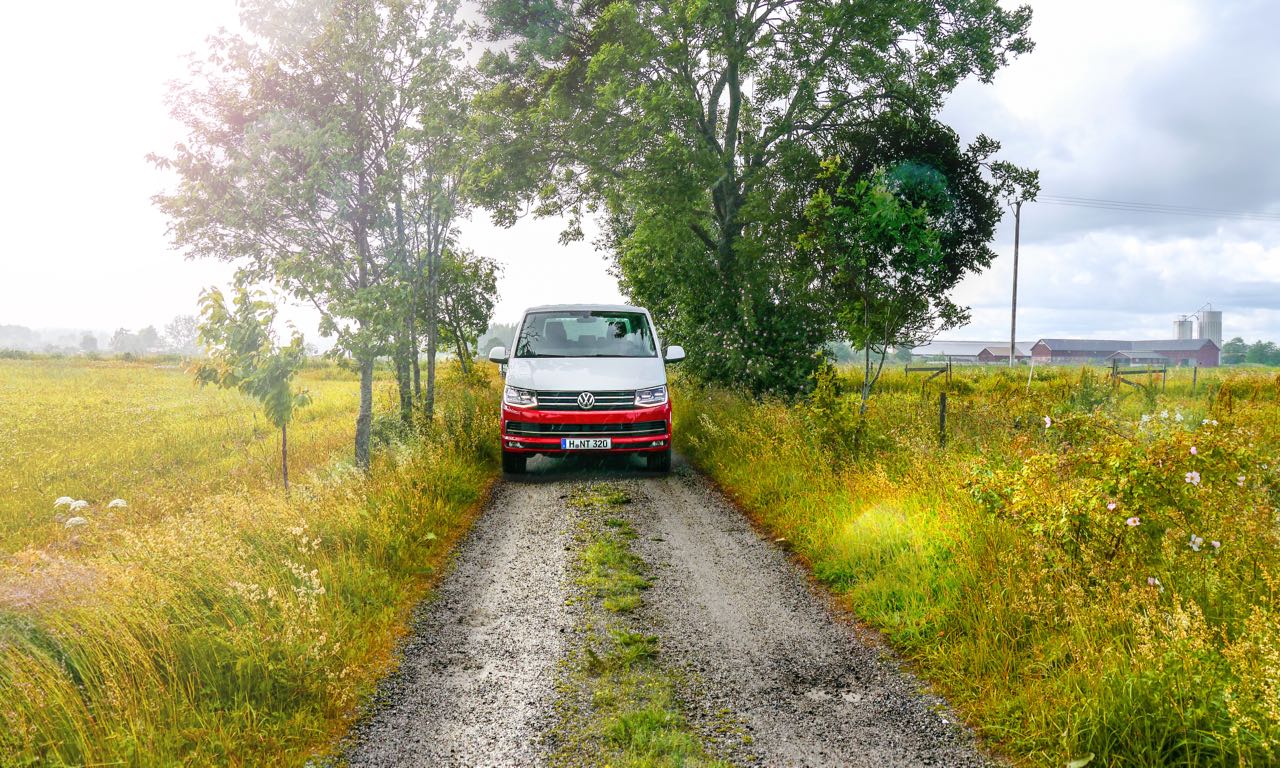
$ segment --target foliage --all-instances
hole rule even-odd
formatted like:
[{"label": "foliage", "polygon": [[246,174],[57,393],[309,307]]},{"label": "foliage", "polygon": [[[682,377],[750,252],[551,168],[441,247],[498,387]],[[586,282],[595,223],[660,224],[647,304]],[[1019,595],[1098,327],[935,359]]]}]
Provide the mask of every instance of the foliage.
[{"label": "foliage", "polygon": [[[0,765],[302,765],[333,751],[391,661],[394,646],[495,474],[494,389],[475,392],[446,374],[441,406],[476,409],[468,423],[477,452],[466,452],[446,431],[379,454],[368,475],[330,460],[353,407],[356,383],[333,368],[308,370],[312,386],[330,393],[299,424],[310,429],[309,475],[289,499],[265,486],[257,452],[226,451],[226,444],[253,443],[251,411],[235,392],[196,392],[178,373],[116,363],[39,364],[38,370],[58,394],[51,411],[27,419],[38,429],[64,435],[69,443],[62,461],[39,460],[58,469],[55,492],[39,485],[36,502],[20,511],[42,510],[27,542],[0,564],[0,692]],[[68,491],[88,499],[87,524],[69,529],[53,524],[53,498]],[[68,414],[76,392],[100,388],[103,377],[121,383],[110,406]],[[6,460],[0,482],[26,498],[37,477]],[[109,508],[113,496],[127,497],[127,507]],[[13,385],[13,376],[0,375],[0,386]]]},{"label": "foliage", "polygon": [[440,287],[441,299],[440,304],[442,324],[440,337],[444,343],[453,347],[465,370],[469,366],[473,347],[488,327],[497,295],[497,277],[501,267],[493,260],[466,250],[450,249],[445,254],[441,268]]},{"label": "foliage", "polygon": [[229,309],[220,289],[209,289],[201,294],[202,320],[199,327],[199,337],[207,356],[191,368],[197,382],[229,389],[234,388],[256,399],[262,406],[269,420],[279,429],[285,429],[298,409],[309,404],[310,398],[306,391],[294,391],[293,379],[305,359],[304,342],[301,334],[294,332],[290,344],[277,347],[273,327],[277,308],[240,287]]},{"label": "foliage", "polygon": [[567,213],[573,220],[565,236],[580,237],[580,216],[599,211],[605,231],[600,243],[610,251],[625,291],[655,312],[668,338],[689,348],[689,370],[710,380],[766,392],[792,393],[805,387],[835,329],[811,294],[812,269],[794,245],[820,159],[835,153],[839,135],[855,133],[888,113],[919,124],[930,120],[956,85],[970,76],[987,82],[1013,56],[1029,51],[1029,9],[1006,10],[993,0],[860,2],[836,5],[808,0],[747,4],[706,2],[579,4],[558,0],[534,4],[489,0],[481,4],[491,38],[516,41],[481,58],[490,87],[481,99],[476,131],[486,147],[486,161],[473,170],[473,184],[503,222],[513,221],[528,201],[539,214]]},{"label": "foliage", "polygon": [[165,327],[163,338],[169,350],[181,354],[190,356],[199,353],[199,330],[197,318],[193,315],[180,315],[174,317]]},{"label": "foliage", "polygon": [[[1025,371],[958,372],[951,386],[888,372],[868,411],[869,433],[879,442],[872,458],[850,461],[846,452],[855,424],[834,418],[841,399],[859,386],[858,373],[821,383],[808,404],[756,403],[719,389],[681,386],[676,432],[687,455],[728,489],[772,535],[787,538],[822,581],[888,637],[997,749],[1031,765],[1060,766],[1092,753],[1101,765],[1272,765],[1280,758],[1280,712],[1275,681],[1280,678],[1280,534],[1275,523],[1280,503],[1280,388],[1274,375],[1203,371],[1193,392],[1190,372],[1176,372],[1154,409],[1140,393],[1121,391],[1100,399],[1096,380],[1071,370],[1037,368],[1028,391]],[[950,390],[947,448],[938,448],[936,392]]]},{"label": "foliage", "polygon": [[373,359],[389,351],[398,358],[402,404],[411,400],[418,378],[409,376],[422,334],[414,319],[422,302],[428,308],[427,414],[433,401],[436,304],[439,261],[453,234],[453,223],[461,202],[458,187],[467,158],[464,125],[470,79],[461,62],[460,25],[454,0],[303,2],[252,0],[242,5],[243,36],[224,31],[211,38],[208,59],[195,63],[189,80],[175,85],[170,97],[172,115],[185,126],[186,138],[167,157],[152,157],[158,165],[177,171],[178,189],[155,200],[170,220],[173,243],[188,255],[238,263],[244,283],[271,282],[320,311],[322,333],[336,336],[335,354],[353,355],[362,369],[361,405],[356,424],[356,462],[369,464]]},{"label": "foliage", "polygon": [[116,329],[108,345],[112,351],[123,354],[144,355],[158,351],[163,346],[160,337],[154,326],[149,326],[135,333],[123,328]]}]

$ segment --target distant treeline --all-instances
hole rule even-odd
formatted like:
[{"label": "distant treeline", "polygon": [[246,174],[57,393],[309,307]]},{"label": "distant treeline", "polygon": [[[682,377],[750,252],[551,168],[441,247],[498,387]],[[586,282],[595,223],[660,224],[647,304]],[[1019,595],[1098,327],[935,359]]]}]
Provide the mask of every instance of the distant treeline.
[{"label": "distant treeline", "polygon": [[54,330],[38,330],[19,325],[0,325],[0,350],[63,355],[109,353],[139,355],[174,354],[191,356],[199,352],[196,318],[191,315],[178,315],[160,331],[153,325],[135,331],[121,327],[109,336],[89,330],[60,329]]},{"label": "distant treeline", "polygon": [[1251,344],[1246,343],[1241,337],[1236,337],[1223,344],[1221,361],[1224,365],[1241,364],[1251,364],[1275,366],[1280,366],[1280,347],[1275,342],[1258,340]]}]

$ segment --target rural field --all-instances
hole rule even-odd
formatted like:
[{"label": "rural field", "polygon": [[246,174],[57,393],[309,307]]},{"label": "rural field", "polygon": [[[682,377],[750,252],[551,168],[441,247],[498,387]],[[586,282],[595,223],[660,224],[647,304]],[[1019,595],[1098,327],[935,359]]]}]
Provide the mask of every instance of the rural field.
[{"label": "rural field", "polygon": [[[296,382],[314,396],[292,429],[293,494],[286,498],[279,485],[279,436],[245,395],[197,386],[178,365],[143,362],[31,359],[0,361],[0,532],[0,766],[299,764],[334,747],[387,667],[410,610],[424,595],[452,542],[467,526],[495,473],[491,384],[445,375],[438,404],[438,424],[428,435],[383,443],[367,477],[348,463],[356,400],[355,376],[332,366],[308,367]],[[73,511],[54,502],[64,495],[88,504]]]},{"label": "rural field", "polygon": [[[752,401],[717,388],[683,388],[677,431],[687,456],[741,504],[768,535],[787,540],[818,580],[888,639],[958,709],[993,749],[1021,764],[1055,766],[1093,757],[1091,765],[1275,765],[1280,759],[1280,380],[1275,370],[1201,372],[1194,393],[1190,372],[1174,373],[1166,390],[1113,389],[1102,369],[1048,368],[1036,372],[958,369],[952,383],[888,372],[869,409],[862,461],[853,458],[858,373],[828,374],[810,400],[796,405]],[[947,447],[939,447],[939,393],[949,392]]]}]

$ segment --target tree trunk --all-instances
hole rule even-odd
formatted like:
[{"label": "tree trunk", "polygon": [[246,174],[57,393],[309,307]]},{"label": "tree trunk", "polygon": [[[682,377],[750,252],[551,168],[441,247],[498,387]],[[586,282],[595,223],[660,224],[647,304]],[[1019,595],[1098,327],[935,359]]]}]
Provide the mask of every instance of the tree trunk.
[{"label": "tree trunk", "polygon": [[367,471],[370,466],[370,444],[372,420],[373,378],[374,358],[370,354],[368,357],[360,361],[360,398],[355,437],[355,451],[356,465]]},{"label": "tree trunk", "polygon": [[413,404],[412,379],[411,361],[410,356],[411,350],[410,343],[407,338],[402,337],[396,345],[395,364],[399,398],[401,420],[405,427],[412,427],[413,414],[412,410]]},{"label": "tree trunk", "polygon": [[439,328],[439,301],[438,280],[441,261],[439,253],[429,256],[429,274],[427,292],[428,315],[426,332],[427,338],[427,379],[424,403],[425,422],[430,425],[434,418],[436,366],[436,356],[438,348]]},{"label": "tree trunk", "polygon": [[289,492],[288,463],[287,440],[287,423],[281,426],[281,430],[282,436],[281,440],[282,458],[282,471],[283,483],[286,496],[288,496]]}]

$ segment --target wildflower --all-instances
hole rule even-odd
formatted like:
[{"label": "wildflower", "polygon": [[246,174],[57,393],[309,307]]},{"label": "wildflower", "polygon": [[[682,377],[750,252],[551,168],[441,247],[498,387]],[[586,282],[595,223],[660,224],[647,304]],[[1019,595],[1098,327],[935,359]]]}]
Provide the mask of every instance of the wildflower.
[{"label": "wildflower", "polygon": [[1181,412],[1176,412],[1175,415],[1175,419],[1177,422],[1181,422],[1185,419],[1181,413]]},{"label": "wildflower", "polygon": [[1218,426],[1219,422],[1214,419],[1205,419],[1202,421],[1202,425],[1209,426]]},{"label": "wildflower", "polygon": [[1192,455],[1196,455],[1198,454],[1198,450],[1196,446],[1191,446],[1190,449],[1190,454]]},{"label": "wildflower", "polygon": [[1149,586],[1156,587],[1161,592],[1165,591],[1164,590],[1163,586],[1159,579],[1153,576],[1149,576],[1147,579],[1147,583]]},{"label": "wildflower", "polygon": [[1200,552],[1204,543],[1204,539],[1194,534],[1190,534],[1189,545],[1194,552]]},{"label": "wildflower", "polygon": [[69,528],[77,527],[85,525],[88,523],[88,519],[78,516],[69,518],[64,524],[64,527]]},{"label": "wildflower", "polygon": [[1169,413],[1167,410],[1163,410],[1160,415],[1161,420],[1162,419],[1168,419],[1169,417]]},{"label": "wildflower", "polygon": [[107,508],[125,508],[128,506],[126,501],[122,499],[118,498],[111,501],[107,504]]},{"label": "wildflower", "polygon": [[84,500],[74,500],[69,506],[70,511],[77,511],[85,508],[89,506],[88,502]]},{"label": "wildflower", "polygon": [[1212,547],[1216,550],[1220,549],[1221,545],[1221,542],[1213,539],[1210,543]]},{"label": "wildflower", "polygon": [[1116,502],[1112,501],[1107,504],[1107,509],[1110,511],[1114,511],[1117,507],[1117,506]]},{"label": "wildflower", "polygon": [[1130,527],[1135,527],[1141,524],[1140,517],[1136,516],[1133,516],[1128,518],[1125,522]]},{"label": "wildflower", "polygon": [[1245,486],[1246,479],[1246,475],[1240,475],[1237,479],[1237,485],[1241,487]]},{"label": "wildflower", "polygon": [[1052,426],[1052,420],[1047,414],[1044,418],[1044,427],[1047,429]]},{"label": "wildflower", "polygon": [[54,503],[55,508],[63,506],[68,506],[74,503],[74,499],[70,497],[66,496],[62,496],[57,499]]},{"label": "wildflower", "polygon": [[1186,483],[1199,486],[1201,479],[1200,473],[1196,471],[1190,471],[1186,473],[1184,478]]},{"label": "wildflower", "polygon": [[1147,423],[1151,420],[1151,415],[1147,414],[1142,414],[1140,421],[1143,425]]}]

